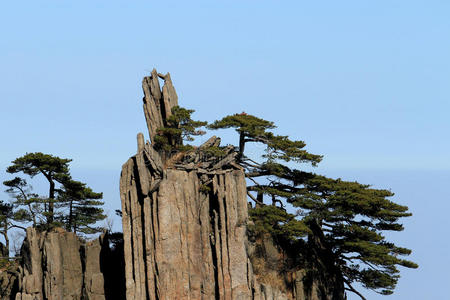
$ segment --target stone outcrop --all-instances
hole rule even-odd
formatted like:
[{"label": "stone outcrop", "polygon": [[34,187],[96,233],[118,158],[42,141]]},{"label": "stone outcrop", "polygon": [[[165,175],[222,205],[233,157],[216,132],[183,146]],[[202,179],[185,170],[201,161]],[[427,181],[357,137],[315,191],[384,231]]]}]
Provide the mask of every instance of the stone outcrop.
[{"label": "stone outcrop", "polygon": [[40,232],[33,228],[27,229],[27,237],[24,242],[21,254],[23,258],[23,269],[21,275],[21,284],[19,288],[20,292],[15,299],[56,299],[64,297],[75,299],[80,299],[82,294],[83,280],[83,274],[80,249],[81,245],[76,235],[63,232]]},{"label": "stone outcrop", "polygon": [[[233,146],[222,147],[220,156],[211,156],[206,149],[220,146],[220,139],[214,136],[202,145],[191,150],[168,153],[164,150],[157,151],[151,144],[159,128],[165,127],[173,107],[178,105],[178,99],[169,74],[163,75],[154,70],[143,81],[143,107],[150,140],[146,142],[142,133],[137,136],[137,153],[123,165],[120,183],[123,221],[126,291],[126,299],[158,300],[169,299],[235,299],[282,300],[286,299],[307,300],[342,300],[344,293],[333,294],[330,290],[341,289],[341,282],[337,279],[337,287],[327,288],[326,282],[309,277],[310,272],[286,268],[287,261],[279,248],[267,240],[262,252],[257,253],[258,242],[249,242],[247,234],[248,210],[246,183],[244,171],[235,161],[237,154]],[[269,251],[274,258],[275,265],[270,267],[267,260]],[[160,87],[160,80],[164,80],[164,86]]]},{"label": "stone outcrop", "polygon": [[[202,150],[212,146],[219,146],[221,139],[213,137],[196,149],[168,157],[157,152],[149,142],[145,143],[143,135],[138,133],[138,152],[122,166],[120,189],[122,203],[127,299],[284,299],[281,292],[275,291],[268,286],[261,286],[256,282],[245,246],[247,242],[246,229],[248,215],[245,176],[242,168],[234,162],[237,154],[232,146],[224,148],[221,157],[208,156]],[[158,128],[164,126],[173,106],[178,105],[177,96],[169,75],[162,75],[153,70],[150,77],[146,77],[143,82],[144,98],[144,108],[150,139],[153,140]],[[161,91],[158,78],[164,79],[164,85]]]},{"label": "stone outcrop", "polygon": [[111,295],[121,295],[122,288],[111,276],[124,276],[120,269],[120,261],[112,261],[112,257],[107,236],[103,235],[96,239],[88,242],[83,241],[73,233],[66,232],[62,229],[41,232],[34,228],[29,228],[21,250],[21,258],[15,270],[6,270],[0,273],[0,290],[2,299],[29,300],[58,300],[62,299],[85,300],[119,299]]},{"label": "stone outcrop", "polygon": [[[304,244],[311,261],[298,264],[299,254],[292,255],[274,243],[270,236],[254,237],[249,229],[247,191],[244,169],[235,161],[238,153],[233,146],[220,147],[220,138],[213,136],[199,147],[181,148],[171,153],[166,149],[157,150],[140,132],[137,137],[137,153],[123,165],[120,182],[120,193],[122,205],[123,239],[120,234],[103,235],[91,241],[84,241],[72,233],[59,229],[43,232],[29,227],[21,251],[20,260],[0,270],[0,298],[11,300],[109,300],[116,299],[139,300],[204,299],[299,300],[345,300],[342,280],[326,258],[330,256],[320,237]],[[167,126],[167,119],[178,104],[178,99],[169,74],[163,75],[153,70],[150,76],[143,79],[144,100],[143,104],[150,140],[154,140],[159,128]],[[164,80],[164,86],[160,87],[160,80]],[[172,143],[179,143],[177,138]]]},{"label": "stone outcrop", "polygon": [[346,299],[342,279],[337,270],[328,264],[330,263],[320,257],[324,256],[311,249],[316,248],[304,244],[313,252],[309,255],[314,257],[310,257],[303,262],[303,268],[293,267],[299,264],[294,262],[299,257],[292,253],[287,253],[274,243],[270,235],[265,235],[256,237],[250,235],[247,250],[257,281],[260,282],[261,294],[270,295],[269,299],[286,299],[285,296],[289,299],[302,300],[342,300]]},{"label": "stone outcrop", "polygon": [[[299,265],[290,254],[286,253],[267,236],[255,238],[247,231],[248,219],[247,189],[244,169],[235,161],[238,153],[233,146],[220,147],[220,138],[213,136],[202,145],[188,150],[168,153],[166,149],[157,151],[151,144],[161,127],[165,127],[174,107],[178,105],[178,98],[169,74],[163,75],[154,70],[143,81],[144,98],[143,107],[150,140],[146,142],[142,133],[137,135],[137,153],[123,165],[120,182],[120,193],[122,205],[123,239],[119,233],[104,235],[87,242],[62,229],[42,231],[28,227],[19,260],[8,264],[0,270],[0,299],[11,300],[110,300],[117,299],[140,300],[204,299],[301,300],[345,300],[342,278],[325,258],[329,256],[320,238],[312,241],[310,255],[311,261],[304,264],[305,269],[299,269]],[[0,243],[0,253],[7,253]],[[160,87],[160,80],[164,80],[164,86]]]},{"label": "stone outcrop", "polygon": [[20,267],[14,264],[5,268],[0,271],[0,299],[5,300],[14,300],[16,295],[18,291],[19,277]]},{"label": "stone outcrop", "polygon": [[143,198],[138,185],[139,178],[134,177],[136,164],[131,160],[124,165],[121,189],[124,198],[123,213],[126,271],[127,299],[213,299],[219,297],[223,299],[249,299],[251,294],[250,283],[247,274],[247,257],[244,244],[247,213],[247,205],[245,197],[245,183],[243,173],[238,170],[231,170],[222,174],[208,174],[211,191],[206,193],[201,192],[201,174],[194,171],[189,172],[181,170],[166,169],[157,190]]},{"label": "stone outcrop", "polygon": [[[162,127],[165,125],[165,121],[171,114],[172,108],[178,105],[178,98],[169,73],[165,75],[158,73],[154,68],[149,77],[144,77],[142,85],[144,93],[143,104],[143,108],[151,142],[156,134],[157,129]],[[159,82],[159,78],[164,79],[164,85],[161,91]]]}]

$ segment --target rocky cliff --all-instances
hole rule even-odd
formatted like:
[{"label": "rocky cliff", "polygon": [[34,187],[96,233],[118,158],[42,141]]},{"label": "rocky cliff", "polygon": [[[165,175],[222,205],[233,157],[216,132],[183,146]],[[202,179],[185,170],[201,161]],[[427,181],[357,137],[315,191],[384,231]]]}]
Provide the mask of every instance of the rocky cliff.
[{"label": "rocky cliff", "polygon": [[108,237],[103,235],[96,239],[88,242],[83,241],[73,233],[66,232],[60,229],[44,232],[40,232],[33,228],[28,228],[26,238],[22,246],[20,259],[16,265],[0,273],[1,286],[0,291],[1,299],[30,300],[58,300],[62,299],[85,300],[119,299],[110,295],[121,295],[124,290],[115,276],[123,277],[120,266],[120,261],[113,260],[113,256],[108,243]]},{"label": "rocky cliff", "polygon": [[[201,149],[211,145],[218,145],[220,140],[214,137],[202,146],[186,155],[187,157],[164,160],[149,142],[144,143],[143,134],[138,134],[138,153],[127,161],[122,168],[120,188],[122,202],[127,299],[250,299],[254,293],[254,283],[245,246],[246,242],[247,205],[244,173],[238,166],[233,164],[234,153],[232,147],[221,160],[202,156]],[[162,76],[153,71],[151,76],[144,79],[144,110],[151,140],[155,135],[157,128],[163,127],[172,107],[178,105],[176,93],[169,75]],[[165,83],[161,91],[158,76],[164,80]]]},{"label": "rocky cliff", "polygon": [[[207,151],[220,145],[220,138],[212,137],[202,145],[185,151],[168,152],[155,149],[152,143],[160,128],[166,126],[173,107],[178,106],[178,98],[169,74],[163,75],[153,70],[150,76],[143,79],[144,98],[142,102],[150,139],[147,143],[140,132],[137,137],[137,153],[123,165],[120,182],[120,193],[122,205],[123,237],[112,250],[109,245],[114,237],[103,235],[93,241],[85,242],[74,234],[58,229],[42,232],[33,228],[28,229],[19,260],[8,268],[0,271],[0,299],[22,300],[111,300],[115,299],[138,300],[206,299],[303,300],[340,300],[345,298],[342,279],[326,259],[327,255],[320,239],[313,241],[314,245],[304,245],[311,248],[309,260],[301,265],[293,262],[298,255],[292,255],[271,240],[270,236],[255,236],[247,229],[249,225],[246,181],[243,169],[236,162],[237,153],[233,146],[222,147],[219,154]],[[165,83],[161,89],[160,80]]]},{"label": "rocky cliff", "polygon": [[[163,75],[153,70],[150,76],[143,79],[143,105],[150,141],[145,142],[143,134],[137,134],[137,153],[123,165],[120,184],[123,218],[126,288],[127,299],[299,299],[343,299],[343,293],[333,294],[333,289],[314,279],[307,284],[305,271],[291,269],[284,274],[281,268],[271,268],[271,280],[266,280],[268,267],[259,268],[260,274],[255,274],[253,266],[262,252],[255,252],[257,241],[249,242],[247,235],[248,208],[245,175],[242,169],[235,161],[236,153],[233,147],[227,147],[224,154],[219,157],[207,156],[203,150],[220,144],[220,138],[213,137],[198,148],[170,155],[156,151],[151,142],[160,128],[165,127],[173,107],[178,105],[178,98],[169,74]],[[282,251],[272,244],[278,256],[282,256]],[[278,258],[279,266],[287,261]],[[165,83],[161,89],[160,80]]]}]

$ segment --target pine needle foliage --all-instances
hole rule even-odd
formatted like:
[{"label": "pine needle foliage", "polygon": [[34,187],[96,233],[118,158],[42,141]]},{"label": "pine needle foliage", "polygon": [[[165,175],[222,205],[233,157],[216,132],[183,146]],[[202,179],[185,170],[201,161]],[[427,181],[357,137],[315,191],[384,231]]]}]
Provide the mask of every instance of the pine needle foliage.
[{"label": "pine needle foliage", "polygon": [[45,207],[45,211],[47,219],[47,223],[50,224],[54,222],[54,204],[56,193],[55,185],[57,181],[60,183],[70,177],[69,172],[69,163],[73,160],[60,158],[52,155],[39,152],[28,153],[21,157],[15,159],[6,171],[12,174],[21,172],[28,175],[32,178],[41,173],[47,180],[49,184],[48,206]]},{"label": "pine needle foliage", "polygon": [[190,117],[194,110],[184,108],[179,106],[172,107],[172,113],[166,120],[165,126],[157,129],[157,133],[154,139],[154,145],[155,149],[170,152],[176,150],[186,150],[191,148],[187,145],[183,147],[183,141],[193,141],[195,136],[203,135],[205,132],[199,129],[207,124],[207,122],[194,120]]},{"label": "pine needle foliage", "polygon": [[93,234],[104,231],[102,227],[94,226],[99,221],[104,220],[106,216],[102,207],[104,202],[99,200],[103,198],[103,194],[94,192],[91,188],[86,186],[86,184],[79,181],[71,180],[65,182],[58,196],[59,203],[66,208],[61,217],[61,221],[65,226],[67,230],[75,233],[80,232],[86,234]]},{"label": "pine needle foliage", "polygon": [[31,192],[32,188],[24,178],[18,177],[3,182],[12,199],[13,213],[11,219],[22,224],[30,224],[34,227],[44,230],[55,227],[66,227],[66,229],[77,233],[93,234],[104,230],[94,224],[106,218],[101,206],[105,203],[100,201],[103,197],[102,193],[96,193],[84,183],[72,179],[69,168],[70,159],[64,159],[53,155],[37,152],[27,154],[14,160],[6,171],[10,173],[22,173],[32,178],[37,175],[45,176],[49,184],[49,196],[41,196]]},{"label": "pine needle foliage", "polygon": [[13,205],[4,201],[0,200],[0,234],[4,237],[5,241],[6,256],[9,257],[9,243],[8,232],[9,230],[12,226],[12,220],[14,212],[13,211]]},{"label": "pine needle foliage", "polygon": [[246,143],[250,142],[263,143],[267,146],[266,153],[263,157],[270,161],[275,160],[281,160],[287,162],[291,161],[302,162],[309,162],[314,165],[321,161],[322,157],[319,155],[313,155],[302,149],[307,145],[302,141],[292,141],[286,136],[282,136],[276,135],[267,130],[276,129],[275,123],[244,113],[227,116],[208,125],[208,129],[219,129],[234,128],[239,135],[239,151],[241,158],[244,154]]},{"label": "pine needle foliage", "polygon": [[31,222],[34,227],[38,224],[37,220],[38,216],[41,212],[41,207],[40,207],[43,202],[41,198],[36,194],[31,192],[31,188],[25,179],[18,177],[13,178],[15,179],[4,181],[3,184],[8,188],[4,191],[10,195],[13,200],[11,204],[15,207],[14,220],[22,223]]},{"label": "pine needle foliage", "polygon": [[[255,207],[250,209],[250,216],[253,224],[250,229],[261,234],[270,233],[277,241],[283,241],[283,246],[291,253],[296,253],[300,258],[296,261],[305,261],[305,257],[311,250],[305,251],[305,247],[299,247],[296,251],[292,251],[292,247],[303,245],[326,248],[311,252],[320,253],[327,253],[323,261],[331,261],[333,268],[338,268],[346,285],[346,289],[365,299],[352,285],[356,281],[365,287],[381,294],[387,295],[393,292],[399,277],[398,267],[417,268],[417,263],[401,258],[410,254],[411,250],[397,246],[385,240],[384,231],[403,231],[400,219],[412,215],[406,206],[400,205],[389,199],[395,194],[388,190],[373,188],[369,185],[329,178],[292,167],[305,163],[315,166],[321,161],[322,156],[310,153],[303,148],[307,145],[302,141],[291,140],[288,136],[277,135],[271,131],[276,128],[274,123],[245,113],[228,116],[209,125],[208,129],[234,129],[239,135],[239,163],[244,168],[249,184],[247,188],[249,197],[255,201]],[[245,145],[250,142],[265,145],[265,153],[259,157],[249,157],[245,155]]]}]

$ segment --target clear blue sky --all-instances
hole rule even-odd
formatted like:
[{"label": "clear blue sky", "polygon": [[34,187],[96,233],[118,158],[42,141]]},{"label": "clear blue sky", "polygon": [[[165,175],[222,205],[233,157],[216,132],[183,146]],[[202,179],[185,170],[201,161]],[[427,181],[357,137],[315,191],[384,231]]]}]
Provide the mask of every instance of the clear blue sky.
[{"label": "clear blue sky", "polygon": [[[159,1],[42,1],[4,1],[0,6],[0,137],[0,180],[10,178],[3,171],[11,160],[28,152],[40,151],[74,159],[72,169],[73,175],[104,194],[110,211],[119,207],[118,182],[121,165],[136,151],[135,133],[146,130],[141,107],[141,80],[154,66],[161,72],[171,72],[182,105],[197,110],[196,118],[211,121],[226,114],[245,111],[276,122],[280,132],[306,141],[311,152],[326,155],[316,172],[355,180],[394,190],[398,202],[408,205],[415,215],[406,222],[406,231],[392,238],[415,251],[411,257],[421,265],[419,270],[403,272],[396,295],[385,297],[369,294],[368,299],[445,299],[447,292],[450,246],[448,230],[450,224],[445,213],[450,209],[449,196],[443,189],[450,181],[450,83],[450,1],[364,1]],[[44,187],[38,180],[34,186],[38,191]]]}]

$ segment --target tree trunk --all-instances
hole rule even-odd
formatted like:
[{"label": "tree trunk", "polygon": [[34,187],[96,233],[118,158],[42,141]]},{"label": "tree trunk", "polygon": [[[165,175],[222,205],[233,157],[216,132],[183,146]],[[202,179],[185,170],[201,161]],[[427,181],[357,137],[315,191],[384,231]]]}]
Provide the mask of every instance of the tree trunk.
[{"label": "tree trunk", "polygon": [[31,205],[31,203],[27,203],[29,204],[27,205],[29,210],[32,217],[33,223],[33,227],[36,227],[36,217]]},{"label": "tree trunk", "polygon": [[264,196],[262,192],[260,191],[258,191],[257,194],[257,201],[255,205],[255,207],[259,207],[263,206],[263,200]]},{"label": "tree trunk", "polygon": [[67,228],[68,231],[72,231],[73,214],[73,202],[74,201],[70,200],[69,209],[69,214]]},{"label": "tree trunk", "polygon": [[47,218],[47,224],[49,224],[53,223],[54,219],[54,204],[53,202],[55,198],[55,184],[52,180],[48,178],[50,184],[49,195],[49,199],[48,212],[49,214]]},{"label": "tree trunk", "polygon": [[241,159],[243,155],[245,146],[245,137],[244,133],[241,132],[240,134],[239,143],[239,152],[238,159]]},{"label": "tree trunk", "polygon": [[6,219],[3,225],[4,227],[4,228],[2,233],[4,237],[5,241],[6,255],[4,256],[9,257],[9,247],[10,245],[8,235],[8,223]]}]

